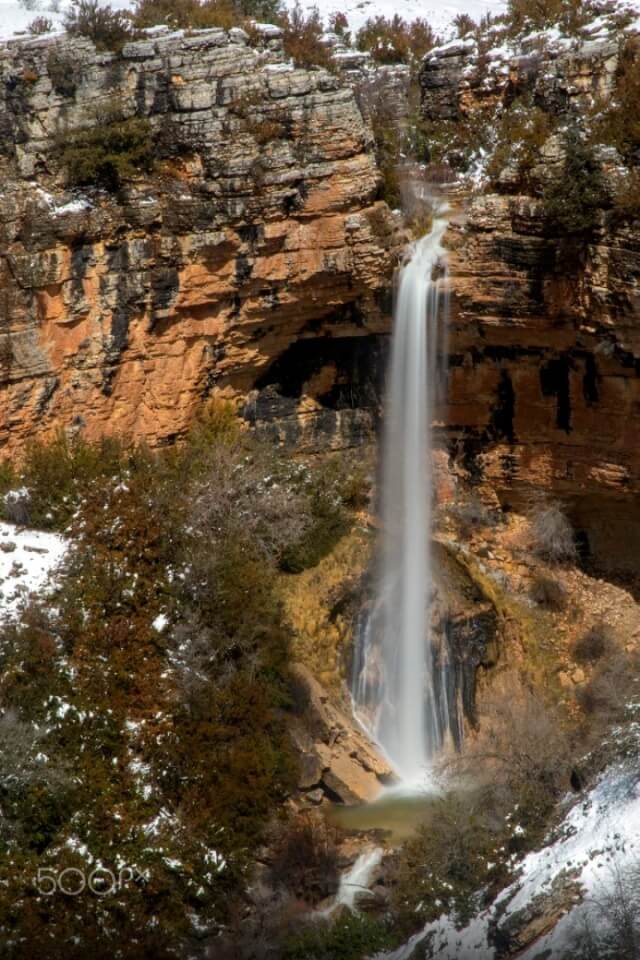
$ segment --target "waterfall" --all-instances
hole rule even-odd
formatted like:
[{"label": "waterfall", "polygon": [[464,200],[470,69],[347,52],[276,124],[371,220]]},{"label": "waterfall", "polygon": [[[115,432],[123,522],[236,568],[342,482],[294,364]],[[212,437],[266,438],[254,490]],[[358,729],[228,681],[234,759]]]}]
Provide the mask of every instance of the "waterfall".
[{"label": "waterfall", "polygon": [[443,742],[449,717],[448,705],[442,702],[448,688],[446,677],[439,674],[448,668],[430,638],[429,612],[432,578],[431,533],[432,477],[431,452],[431,427],[438,391],[443,382],[442,370],[446,349],[447,301],[442,238],[448,222],[436,218],[430,232],[414,244],[400,274],[395,306],[381,464],[381,547],[375,602],[363,621],[356,642],[352,691],[355,715],[381,747],[404,782],[415,783],[424,779],[432,758]]}]

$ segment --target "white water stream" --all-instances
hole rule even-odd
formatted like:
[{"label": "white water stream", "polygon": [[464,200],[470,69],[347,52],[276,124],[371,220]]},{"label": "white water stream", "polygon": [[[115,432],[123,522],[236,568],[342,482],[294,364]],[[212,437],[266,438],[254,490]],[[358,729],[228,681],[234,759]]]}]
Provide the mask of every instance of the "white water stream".
[{"label": "white water stream", "polygon": [[418,784],[424,780],[433,757],[443,743],[449,711],[442,699],[446,694],[447,682],[438,682],[436,657],[429,638],[429,610],[432,580],[431,539],[432,468],[431,463],[431,427],[439,385],[442,359],[446,354],[446,282],[442,239],[448,221],[436,218],[430,233],[415,243],[400,273],[395,309],[383,445],[382,483],[382,539],[376,601],[363,626],[357,643],[352,692],[356,717],[381,747],[405,784]]}]

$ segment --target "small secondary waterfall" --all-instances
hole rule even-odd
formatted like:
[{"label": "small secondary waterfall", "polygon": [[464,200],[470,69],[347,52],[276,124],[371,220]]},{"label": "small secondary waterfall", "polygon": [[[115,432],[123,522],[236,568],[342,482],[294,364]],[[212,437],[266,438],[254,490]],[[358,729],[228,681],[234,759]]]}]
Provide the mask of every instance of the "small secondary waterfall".
[{"label": "small secondary waterfall", "polygon": [[381,481],[382,544],[375,601],[357,636],[352,691],[356,716],[382,748],[404,782],[415,783],[424,778],[434,753],[441,747],[447,727],[448,705],[441,702],[448,686],[435,673],[443,668],[429,637],[429,609],[431,589],[431,510],[432,496],[431,425],[439,387],[443,384],[442,358],[446,356],[447,302],[442,238],[448,222],[436,218],[430,233],[415,243],[401,271],[396,299],[384,430]]}]

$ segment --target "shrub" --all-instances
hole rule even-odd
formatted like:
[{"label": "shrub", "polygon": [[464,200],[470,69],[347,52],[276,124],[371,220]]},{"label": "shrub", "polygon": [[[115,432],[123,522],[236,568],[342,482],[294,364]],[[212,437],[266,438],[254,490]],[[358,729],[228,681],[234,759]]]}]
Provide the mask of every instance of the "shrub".
[{"label": "shrub", "polygon": [[280,0],[233,0],[233,4],[237,15],[244,18],[248,18],[270,22],[275,22],[281,14],[281,5]]},{"label": "shrub", "polygon": [[558,563],[571,561],[575,559],[577,554],[573,530],[569,521],[557,503],[551,503],[537,507],[531,515],[532,550],[536,555],[551,563]]},{"label": "shrub", "polygon": [[28,26],[28,32],[32,35],[37,36],[46,34],[52,31],[54,26],[52,19],[42,16],[38,16]]},{"label": "shrub", "polygon": [[376,77],[358,85],[356,92],[358,103],[363,115],[370,120],[374,138],[374,145],[377,164],[381,177],[381,197],[393,208],[399,207],[402,201],[398,176],[398,167],[402,160],[401,155],[403,138],[392,106],[389,100],[384,82],[381,78]]},{"label": "shrub", "polygon": [[495,525],[495,520],[490,511],[485,505],[477,494],[472,492],[468,497],[459,503],[454,504],[449,511],[460,524],[462,535],[469,536],[471,532],[480,528]]},{"label": "shrub", "polygon": [[640,954],[640,862],[632,860],[623,865],[614,861],[590,895],[586,910],[582,914],[580,927],[576,928],[567,946],[575,960],[635,960]]},{"label": "shrub", "polygon": [[[0,702],[19,717],[20,727],[0,727],[0,750],[8,768],[35,759],[34,777],[28,768],[15,803],[2,796],[4,824],[20,842],[11,861],[12,889],[3,894],[7,866],[0,868],[0,939],[7,940],[9,928],[25,942],[78,943],[66,956],[80,958],[99,942],[98,956],[117,955],[124,942],[131,958],[181,956],[195,916],[216,931],[228,921],[233,899],[245,893],[249,868],[266,825],[295,784],[295,767],[287,733],[289,629],[279,593],[278,557],[296,497],[307,510],[308,492],[270,493],[269,477],[289,477],[293,467],[237,429],[226,407],[214,405],[182,448],[155,453],[106,442],[97,447],[56,438],[54,451],[35,446],[18,479],[29,484],[35,506],[54,526],[71,513],[69,558],[58,578],[55,599],[14,625],[0,625]],[[53,913],[33,889],[33,878],[44,864],[78,867],[84,845],[111,865],[113,853],[150,874],[148,881],[101,899],[64,900]],[[71,793],[39,781],[41,757],[48,756],[47,769],[71,770]],[[187,695],[181,682],[190,650],[199,674]],[[43,735],[31,740],[22,735],[37,728]],[[162,944],[156,943],[155,924],[162,926]],[[48,844],[48,859],[39,859],[43,844]]]},{"label": "shrub", "polygon": [[593,6],[589,1],[576,0],[531,0],[508,0],[507,24],[510,33],[517,34],[534,30],[541,30],[553,26],[559,26],[565,33],[576,34],[590,19],[594,15]]},{"label": "shrub", "polygon": [[276,842],[273,859],[270,865],[269,874],[272,882],[276,888],[282,888],[294,896],[314,905],[337,892],[340,878],[339,861],[335,830],[329,827],[323,819],[315,819],[307,815],[298,818],[282,828]]},{"label": "shrub", "polygon": [[123,12],[114,10],[108,5],[102,5],[99,0],[72,0],[71,5],[64,17],[64,25],[67,33],[73,36],[81,36],[90,39],[95,45],[98,50],[110,50],[116,52],[120,52],[125,44],[134,38],[135,34],[131,21]]},{"label": "shrub", "polygon": [[[215,932],[228,927],[236,910],[245,921],[250,872],[267,827],[293,791],[297,773],[289,739],[291,631],[281,596],[280,554],[314,522],[313,501],[325,499],[340,512],[363,498],[358,483],[333,460],[321,470],[303,467],[241,430],[228,405],[214,403],[203,413],[183,445],[156,452],[113,441],[89,444],[59,436],[52,443],[32,445],[20,470],[3,469],[0,482],[10,489],[23,484],[30,490],[30,509],[51,528],[68,527],[69,553],[51,598],[26,612],[18,624],[0,624],[0,703],[21,721],[15,729],[0,727],[0,747],[7,769],[20,772],[20,791],[2,797],[5,835],[17,839],[11,855],[0,862],[0,941],[13,936],[30,945],[15,958],[28,960],[34,942],[64,945],[52,958],[116,955],[124,943],[131,959],[180,957],[197,921]],[[61,898],[55,909],[32,888],[40,866],[85,867],[82,849],[111,867],[115,853],[150,877],[104,898]],[[296,888],[314,899],[336,884],[332,838],[319,833],[310,840],[314,852],[296,860],[296,845],[283,839],[279,849]],[[329,957],[354,956],[382,944],[386,927],[365,922],[344,926],[326,925]],[[299,925],[273,956],[304,956]],[[39,780],[44,755],[53,772],[50,784]],[[70,776],[54,781],[55,770]],[[315,857],[315,871],[304,872]]]},{"label": "shrub", "polygon": [[[127,460],[126,445],[114,440],[106,439],[97,444],[88,444],[81,440],[71,441],[61,432],[50,442],[33,442],[27,445],[22,465],[14,479],[24,492],[18,491],[5,502],[5,517],[14,521],[46,529],[64,530],[77,510],[82,496],[94,481],[119,474]],[[132,457],[138,456],[134,450],[130,452]]]},{"label": "shrub", "polygon": [[600,111],[595,117],[591,136],[592,142],[609,144],[616,147],[626,163],[632,164],[640,159],[640,120],[638,116],[637,105],[640,99],[640,45],[636,39],[627,39],[621,54],[613,97],[605,105],[597,104]]},{"label": "shrub", "polygon": [[55,763],[43,758],[42,747],[46,732],[31,722],[22,721],[14,709],[7,709],[0,719],[0,761],[2,765],[2,776],[0,784],[3,812],[1,834],[5,844],[13,839],[42,850],[55,833],[63,819],[70,779]]},{"label": "shrub", "polygon": [[331,68],[333,63],[330,49],[322,40],[324,30],[321,18],[317,8],[312,9],[306,18],[300,5],[296,3],[293,10],[284,12],[280,21],[283,31],[283,40],[285,53],[292,59],[297,67],[311,68],[318,67]]},{"label": "shrub", "polygon": [[627,221],[632,221],[640,219],[640,170],[634,169],[616,178],[613,199],[613,212],[614,220]]},{"label": "shrub", "polygon": [[592,148],[573,127],[564,137],[565,158],[562,171],[546,185],[543,194],[543,211],[547,232],[554,236],[579,236],[588,237],[599,225],[601,212],[608,201],[607,193],[599,165]]},{"label": "shrub", "polygon": [[351,35],[348,26],[349,26],[347,16],[343,13],[340,12],[331,14],[329,21],[329,30],[341,38],[346,45],[350,45],[351,41]]},{"label": "shrub", "polygon": [[0,460],[0,500],[11,490],[18,485],[18,477],[13,464],[9,459]]},{"label": "shrub", "polygon": [[419,64],[425,55],[438,41],[428,22],[420,18],[408,23],[398,14],[396,14],[390,19],[383,16],[370,17],[358,31],[356,37],[356,46],[361,50],[369,52],[374,60],[379,63],[403,63],[413,65]]},{"label": "shrub", "polygon": [[460,13],[455,16],[453,21],[458,37],[462,38],[477,30],[477,25],[471,16],[465,13]]},{"label": "shrub", "polygon": [[389,924],[376,918],[346,913],[329,922],[314,922],[304,925],[298,924],[299,929],[285,940],[279,957],[284,960],[360,960],[391,948],[397,943]]},{"label": "shrub", "polygon": [[606,656],[599,658],[587,683],[580,686],[576,693],[578,702],[597,732],[613,722],[619,722],[625,719],[630,705],[638,702],[638,666],[637,657],[628,655],[626,652],[611,646]]},{"label": "shrub", "polygon": [[478,112],[470,119],[463,116],[455,120],[427,120],[422,123],[421,136],[426,146],[425,162],[444,166],[463,173],[468,172],[479,152],[490,150],[493,130],[493,120],[488,118],[487,114]]},{"label": "shrub", "polygon": [[607,624],[600,622],[592,626],[575,644],[573,650],[573,657],[579,664],[592,664],[598,662],[613,649],[615,642],[613,632]]},{"label": "shrub", "polygon": [[444,913],[454,916],[456,924],[463,925],[481,905],[479,891],[498,882],[506,857],[507,830],[504,821],[495,816],[483,793],[469,791],[462,793],[449,793],[433,801],[427,812],[425,821],[411,838],[402,845],[393,861],[390,880],[392,907],[395,919],[407,933]]},{"label": "shrub", "polygon": [[66,169],[68,182],[71,186],[96,185],[111,191],[119,189],[123,182],[143,172],[150,172],[154,165],[154,139],[150,122],[145,118],[134,117],[125,119],[110,111],[103,117],[98,117],[94,125],[69,134],[62,149],[62,163]]},{"label": "shrub", "polygon": [[165,23],[175,29],[204,29],[217,27],[228,29],[240,23],[247,17],[269,21],[276,20],[280,7],[279,0],[137,0],[134,10],[134,25],[139,28],[146,28]]},{"label": "shrub", "polygon": [[561,612],[567,608],[568,598],[566,589],[562,583],[558,580],[542,574],[539,574],[534,577],[530,586],[530,596],[534,603],[543,608],[549,610],[556,612]]},{"label": "shrub", "polygon": [[351,521],[343,506],[322,490],[317,490],[311,496],[311,522],[306,531],[283,550],[281,558],[281,568],[288,573],[299,573],[306,569],[316,566],[325,556],[329,554],[339,541],[350,529]]},{"label": "shrub", "polygon": [[164,23],[174,29],[204,29],[218,27],[227,29],[239,23],[240,17],[231,0],[163,0],[138,0],[134,12],[134,24],[141,29]]},{"label": "shrub", "polygon": [[531,171],[540,158],[540,150],[553,131],[553,121],[545,111],[536,106],[532,106],[521,100],[517,100],[502,114],[498,122],[496,134],[496,142],[487,171],[492,180],[496,181],[505,167],[509,166],[515,169],[520,185],[529,186]]},{"label": "shrub", "polygon": [[522,689],[514,696],[513,689],[494,689],[481,704],[477,736],[466,744],[463,753],[448,764],[473,784],[488,784],[493,792],[493,803],[498,814],[507,812],[517,806],[521,835],[512,839],[512,849],[530,848],[544,834],[549,816],[556,802],[569,788],[573,767],[570,730],[567,717],[558,708],[543,700],[534,690]]}]

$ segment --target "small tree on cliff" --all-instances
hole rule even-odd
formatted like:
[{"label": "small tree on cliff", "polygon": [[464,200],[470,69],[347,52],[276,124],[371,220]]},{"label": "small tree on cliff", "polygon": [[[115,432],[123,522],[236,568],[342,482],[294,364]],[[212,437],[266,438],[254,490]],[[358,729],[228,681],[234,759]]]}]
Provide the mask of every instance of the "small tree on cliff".
[{"label": "small tree on cliff", "polygon": [[565,159],[561,173],[550,182],[543,195],[544,211],[547,232],[553,236],[588,237],[600,223],[600,213],[607,200],[607,193],[599,165],[592,149],[585,141],[576,128],[572,128],[565,134]]}]

